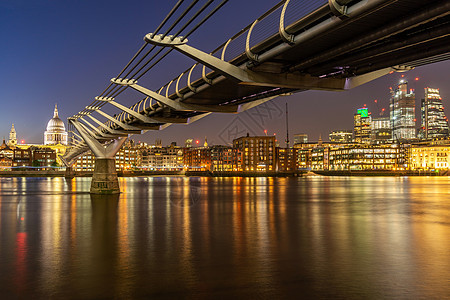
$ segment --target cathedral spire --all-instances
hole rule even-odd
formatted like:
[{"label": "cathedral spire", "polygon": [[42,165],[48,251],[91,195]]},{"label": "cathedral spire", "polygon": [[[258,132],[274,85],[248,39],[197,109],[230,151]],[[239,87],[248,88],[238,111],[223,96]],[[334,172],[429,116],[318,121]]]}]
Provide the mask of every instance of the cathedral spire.
[{"label": "cathedral spire", "polygon": [[12,127],[10,131],[8,144],[9,146],[13,146],[17,145],[17,138],[15,128],[13,123],[12,126]]},{"label": "cathedral spire", "polygon": [[53,118],[58,118],[59,117],[58,114],[57,104],[55,103],[54,115]]}]

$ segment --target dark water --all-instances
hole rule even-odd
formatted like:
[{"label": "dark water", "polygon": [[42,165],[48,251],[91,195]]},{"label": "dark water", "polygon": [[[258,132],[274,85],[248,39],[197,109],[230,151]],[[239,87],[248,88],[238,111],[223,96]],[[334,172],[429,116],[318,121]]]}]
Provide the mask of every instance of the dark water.
[{"label": "dark water", "polygon": [[0,178],[0,299],[18,298],[27,299],[45,298],[84,299],[137,298],[280,299],[284,298],[383,299],[441,299],[450,297],[450,177],[387,178],[331,178],[327,177],[291,178],[207,178],[157,177],[121,179],[122,195],[115,197],[93,197],[89,194],[90,178],[78,178],[67,181],[61,178]]}]

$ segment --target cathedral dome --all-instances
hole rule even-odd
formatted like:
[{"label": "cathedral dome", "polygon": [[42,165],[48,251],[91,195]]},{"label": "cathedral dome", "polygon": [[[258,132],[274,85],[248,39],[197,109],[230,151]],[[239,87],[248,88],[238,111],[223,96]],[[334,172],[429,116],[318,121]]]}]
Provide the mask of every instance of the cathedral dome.
[{"label": "cathedral dome", "polygon": [[55,105],[54,115],[52,119],[50,119],[47,125],[46,130],[47,132],[52,133],[60,133],[65,132],[65,126],[63,121],[59,118],[58,113],[57,106]]},{"label": "cathedral dome", "polygon": [[67,145],[67,131],[66,133],[64,122],[59,118],[58,113],[57,106],[55,105],[54,115],[52,119],[50,119],[47,125],[46,131],[44,133],[44,143],[45,145],[60,144]]}]

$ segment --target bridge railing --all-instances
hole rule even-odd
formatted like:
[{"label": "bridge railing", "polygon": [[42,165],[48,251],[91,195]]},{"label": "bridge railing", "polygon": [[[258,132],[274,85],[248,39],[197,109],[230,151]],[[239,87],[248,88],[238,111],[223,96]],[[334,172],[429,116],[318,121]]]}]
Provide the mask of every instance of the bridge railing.
[{"label": "bridge railing", "polygon": [[[306,25],[331,13],[329,1],[349,1],[345,0],[286,0],[280,2],[267,12],[233,36],[210,53],[214,56],[238,66],[247,63],[257,60],[260,51],[268,47],[267,45],[287,42],[289,35],[298,32]],[[174,100],[177,99],[182,100],[187,92],[194,92],[200,86],[210,84],[212,79],[221,76],[217,72],[210,70],[206,66],[196,63],[158,89],[158,93]],[[152,98],[146,97],[128,108],[136,112],[143,113],[154,111],[163,108],[161,104]],[[110,84],[104,92],[111,88],[106,96],[114,98],[127,88]],[[133,119],[127,112],[123,111],[115,115],[115,119],[125,123]],[[94,101],[90,106],[99,109],[107,103]],[[75,118],[90,114],[89,108],[74,116]],[[115,123],[109,120],[104,123],[109,128],[118,127]],[[107,134],[107,130],[99,126],[97,130]]]},{"label": "bridge railing", "polygon": [[[328,0],[290,0],[286,1],[282,1],[229,39],[211,52],[210,54],[225,61],[238,65],[250,60],[257,59],[258,52],[268,43],[280,43],[280,31],[284,30],[288,34],[293,34],[300,29],[299,24],[301,20],[310,21],[314,18],[318,19],[330,13]],[[192,90],[199,85],[207,83],[219,75],[214,71],[203,65],[196,63],[176,77],[169,81],[158,90],[172,99],[181,98],[182,94],[187,91]],[[315,12],[314,16],[311,15]]]}]

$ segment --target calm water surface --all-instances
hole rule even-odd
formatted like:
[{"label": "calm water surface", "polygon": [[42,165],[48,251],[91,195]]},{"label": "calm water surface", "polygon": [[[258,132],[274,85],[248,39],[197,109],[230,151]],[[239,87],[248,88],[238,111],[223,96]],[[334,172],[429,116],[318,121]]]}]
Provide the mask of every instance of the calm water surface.
[{"label": "calm water surface", "polygon": [[152,298],[197,298],[282,299],[286,298],[381,299],[442,299],[450,297],[450,177],[384,178],[311,177],[305,178],[214,178],[152,177],[120,179],[122,195],[109,197],[94,197],[89,194],[90,178],[0,178],[0,299],[62,298],[67,299]]}]

